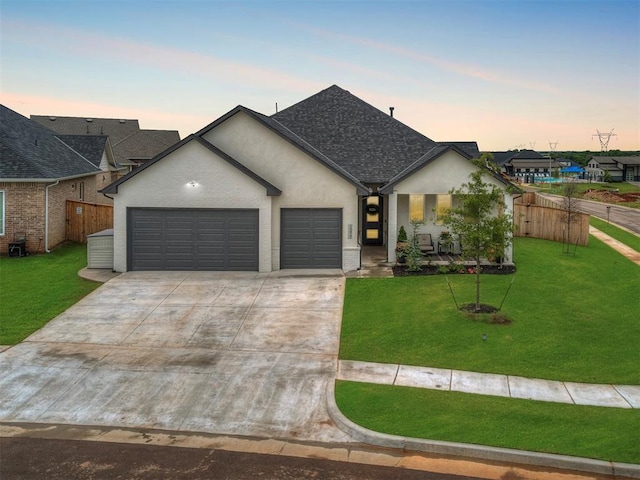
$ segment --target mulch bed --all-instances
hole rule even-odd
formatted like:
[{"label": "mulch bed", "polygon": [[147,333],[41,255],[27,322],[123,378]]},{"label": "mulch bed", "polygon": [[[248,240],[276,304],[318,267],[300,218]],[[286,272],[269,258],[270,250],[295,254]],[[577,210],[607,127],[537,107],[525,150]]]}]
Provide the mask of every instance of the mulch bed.
[{"label": "mulch bed", "polygon": [[[420,272],[409,272],[406,265],[396,265],[392,267],[394,277],[425,275],[441,275],[438,265],[423,265]],[[516,272],[516,265],[483,265],[481,268],[481,274],[512,274]],[[460,268],[463,271],[453,272],[448,271],[444,274],[450,275],[465,274],[475,274],[473,267],[466,266]],[[471,273],[468,272],[471,267]]]}]

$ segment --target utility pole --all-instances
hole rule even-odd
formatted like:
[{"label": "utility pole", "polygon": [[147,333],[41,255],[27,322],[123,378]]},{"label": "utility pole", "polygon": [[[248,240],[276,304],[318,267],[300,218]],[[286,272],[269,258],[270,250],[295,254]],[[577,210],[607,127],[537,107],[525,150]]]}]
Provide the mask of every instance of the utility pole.
[{"label": "utility pole", "polygon": [[596,134],[592,134],[592,138],[596,136],[598,137],[601,145],[601,152],[607,152],[610,139],[614,136],[617,136],[617,134],[614,134],[613,131],[615,129],[611,129],[611,131],[607,133],[602,133],[597,129],[596,128],[597,133]]}]

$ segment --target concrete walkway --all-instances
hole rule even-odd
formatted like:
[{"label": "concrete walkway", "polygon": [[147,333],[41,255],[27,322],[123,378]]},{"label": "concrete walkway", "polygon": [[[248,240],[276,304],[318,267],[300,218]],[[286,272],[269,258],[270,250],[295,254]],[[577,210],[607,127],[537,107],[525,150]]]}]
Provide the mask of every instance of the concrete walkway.
[{"label": "concrete walkway", "polygon": [[624,256],[628,258],[635,263],[640,266],[640,252],[638,252],[632,248],[608,235],[594,227],[590,225],[589,229],[589,233],[604,243],[620,253]]},{"label": "concrete walkway", "polygon": [[450,391],[552,402],[605,407],[630,408],[640,408],[640,386],[626,385],[591,384],[533,379],[508,375],[492,374],[423,367],[341,360],[339,361],[337,379],[342,380]]}]

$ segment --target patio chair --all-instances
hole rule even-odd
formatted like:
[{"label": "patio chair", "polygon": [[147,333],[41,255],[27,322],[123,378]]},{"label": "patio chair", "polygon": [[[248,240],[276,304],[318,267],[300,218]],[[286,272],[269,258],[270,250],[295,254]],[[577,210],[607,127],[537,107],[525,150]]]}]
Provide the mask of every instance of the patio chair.
[{"label": "patio chair", "polygon": [[419,247],[422,253],[426,255],[426,254],[435,252],[435,247],[433,243],[431,234],[418,234],[417,237]]}]

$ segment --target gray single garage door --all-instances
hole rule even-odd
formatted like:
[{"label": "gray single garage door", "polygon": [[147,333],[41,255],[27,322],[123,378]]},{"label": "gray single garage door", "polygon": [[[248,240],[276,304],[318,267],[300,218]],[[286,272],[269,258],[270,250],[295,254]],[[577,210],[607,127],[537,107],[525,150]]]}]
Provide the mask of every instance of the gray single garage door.
[{"label": "gray single garage door", "polygon": [[338,209],[281,209],[281,269],[316,268],[342,268],[342,211]]},{"label": "gray single garage door", "polygon": [[226,270],[253,271],[258,270],[258,210],[232,209],[164,209],[130,208],[128,212],[128,270],[199,270],[222,271]]}]

